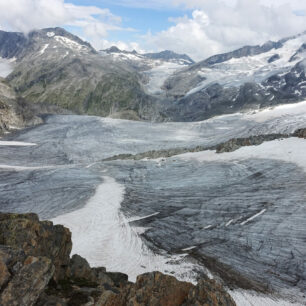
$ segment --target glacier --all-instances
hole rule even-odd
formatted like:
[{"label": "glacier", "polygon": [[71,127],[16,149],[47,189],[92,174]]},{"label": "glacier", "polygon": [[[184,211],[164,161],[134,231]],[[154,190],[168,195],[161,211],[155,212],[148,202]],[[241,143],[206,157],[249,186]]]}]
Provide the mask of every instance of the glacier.
[{"label": "glacier", "polygon": [[[272,291],[271,303],[286,296],[291,299],[279,305],[305,301],[303,294],[306,288],[305,261],[306,173],[305,140],[294,138],[266,142],[258,146],[243,147],[234,152],[217,154],[213,150],[154,159],[135,160],[131,159],[105,160],[119,154],[135,154],[151,150],[164,150],[174,148],[193,148],[198,145],[212,146],[232,138],[274,133],[289,133],[306,126],[306,101],[257,111],[215,117],[205,121],[189,123],[152,123],[86,116],[66,115],[46,116],[44,124],[6,136],[0,148],[0,206],[2,211],[35,212],[42,218],[69,226],[72,230],[74,251],[87,258],[92,265],[105,265],[108,270],[118,270],[128,273],[133,280],[138,273],[157,269],[181,278],[194,281],[202,272],[212,277],[221,277],[230,288],[241,288],[231,291],[242,306],[253,299],[243,290]],[[223,267],[227,273],[222,274]]]}]

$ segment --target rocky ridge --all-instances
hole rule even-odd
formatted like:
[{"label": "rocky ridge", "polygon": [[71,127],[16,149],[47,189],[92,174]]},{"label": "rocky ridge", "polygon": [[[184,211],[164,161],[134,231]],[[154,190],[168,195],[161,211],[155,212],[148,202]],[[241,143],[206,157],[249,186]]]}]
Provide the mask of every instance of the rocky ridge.
[{"label": "rocky ridge", "polygon": [[103,161],[122,160],[139,160],[147,158],[149,159],[166,158],[181,154],[188,153],[192,153],[204,151],[209,150],[216,150],[216,153],[232,152],[242,147],[249,146],[254,146],[259,145],[267,141],[270,141],[292,137],[298,137],[305,138],[306,134],[304,135],[306,129],[300,129],[291,134],[276,134],[256,135],[248,137],[242,138],[233,138],[223,143],[217,145],[211,146],[199,146],[188,148],[177,148],[161,150],[154,150],[140,153],[136,154],[119,154],[103,160]]},{"label": "rocky ridge", "polygon": [[148,273],[138,276],[136,283],[129,282],[126,274],[107,272],[105,268],[91,268],[85,259],[77,255],[70,256],[72,244],[70,230],[60,225],[54,225],[48,221],[39,221],[36,214],[6,214],[0,213],[0,304],[4,306],[9,305],[60,305],[107,305],[112,306],[137,305],[159,305],[163,306],[188,305],[222,305],[230,306],[236,304],[222,286],[211,280],[202,278],[197,285],[179,281],[173,277],[157,272]]}]

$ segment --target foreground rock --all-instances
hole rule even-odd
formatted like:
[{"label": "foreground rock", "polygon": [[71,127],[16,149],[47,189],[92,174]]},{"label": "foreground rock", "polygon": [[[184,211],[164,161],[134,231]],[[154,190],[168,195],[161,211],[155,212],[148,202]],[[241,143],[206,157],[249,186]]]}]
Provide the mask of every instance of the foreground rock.
[{"label": "foreground rock", "polygon": [[159,272],[148,273],[138,276],[136,283],[130,283],[126,274],[107,272],[105,268],[91,268],[86,260],[78,255],[74,255],[71,259],[69,257],[72,245],[70,231],[66,228],[59,225],[54,226],[50,221],[39,221],[36,214],[0,214],[0,305],[40,305],[98,305],[119,306],[129,305],[133,306],[148,305],[174,306],[179,305],[236,305],[232,299],[221,286],[214,281],[208,280],[201,280],[196,287],[190,283],[179,281],[172,276],[165,275]]}]

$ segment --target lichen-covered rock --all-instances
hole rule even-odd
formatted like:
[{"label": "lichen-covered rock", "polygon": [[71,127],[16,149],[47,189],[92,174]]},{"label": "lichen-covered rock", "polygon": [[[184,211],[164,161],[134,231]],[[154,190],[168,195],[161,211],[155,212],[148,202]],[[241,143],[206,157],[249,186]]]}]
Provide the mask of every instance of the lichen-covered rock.
[{"label": "lichen-covered rock", "polygon": [[9,279],[11,275],[8,269],[8,268],[4,262],[2,258],[0,258],[0,290],[4,285],[5,284],[6,284]]},{"label": "lichen-covered rock", "polygon": [[173,276],[165,275],[159,272],[151,272],[153,273],[148,273],[138,276],[135,284],[129,284],[120,290],[120,293],[110,289],[105,291],[97,305],[102,305],[113,306],[118,305],[122,306],[126,305],[135,306],[169,306],[182,305],[187,299],[189,291],[193,286],[191,283],[181,282],[174,278]]},{"label": "lichen-covered rock", "polygon": [[228,293],[223,289],[221,285],[217,283],[213,280],[200,280],[197,286],[190,290],[187,301],[184,305],[185,306],[191,305],[196,306],[200,306],[204,305],[207,306],[222,305],[227,306],[231,306],[235,305],[235,303]]},{"label": "lichen-covered rock", "polygon": [[129,295],[129,303],[144,305],[152,305],[168,306],[181,305],[187,298],[189,291],[192,287],[192,283],[181,282],[172,276],[166,275],[159,272],[155,272],[151,273],[147,273],[139,276],[138,275],[136,283]]},{"label": "lichen-covered rock", "polygon": [[128,283],[124,286],[118,289],[110,288],[106,288],[100,298],[96,305],[119,306],[187,306],[191,305],[196,306],[232,306],[236,305],[235,303],[229,295],[222,287],[214,281],[208,280],[201,280],[197,286],[195,286],[190,283],[178,281],[174,276],[165,275],[159,272],[153,272],[138,276],[135,284]]},{"label": "lichen-covered rock", "polygon": [[90,267],[90,266],[86,259],[76,254],[74,255],[73,255],[70,261],[67,271],[67,277],[81,279],[89,279],[93,281],[95,280],[95,275]]},{"label": "lichen-covered rock", "polygon": [[40,295],[43,291],[53,275],[54,271],[54,267],[52,264],[51,260],[45,257],[36,257],[30,256],[26,258],[26,259],[22,267],[13,277],[9,282],[7,286],[3,291],[0,296],[0,305],[7,306],[29,306],[34,304]]},{"label": "lichen-covered rock", "polygon": [[33,214],[0,214],[0,244],[6,245],[21,249],[29,256],[45,256],[51,259],[55,267],[54,279],[62,279],[65,275],[68,264],[69,264],[71,248],[72,248],[71,235],[70,230],[60,225],[56,225],[54,226],[52,222],[46,221],[40,222],[37,215]]}]

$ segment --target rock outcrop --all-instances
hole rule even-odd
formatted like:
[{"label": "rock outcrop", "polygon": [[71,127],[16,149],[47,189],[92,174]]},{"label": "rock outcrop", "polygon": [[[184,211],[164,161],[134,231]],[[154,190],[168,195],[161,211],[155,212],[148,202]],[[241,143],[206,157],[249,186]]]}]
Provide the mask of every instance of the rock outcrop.
[{"label": "rock outcrop", "polygon": [[70,253],[72,248],[71,235],[70,231],[65,227],[58,225],[53,226],[52,222],[46,221],[40,222],[37,215],[33,214],[15,215],[17,214],[0,214],[0,244],[10,246],[14,248],[21,248],[24,252],[26,256],[33,256],[37,257],[42,256],[48,257],[52,262],[55,267],[55,271],[53,276],[55,280],[64,279],[70,259]]},{"label": "rock outcrop", "polygon": [[289,136],[290,135],[280,134],[266,134],[268,135],[249,136],[251,137],[243,138],[234,138],[224,143],[217,145],[216,150],[217,153],[232,152],[242,147],[247,146],[252,146],[259,145],[267,141],[271,141],[279,139],[288,138]]},{"label": "rock outcrop", "polygon": [[136,283],[128,282],[128,276],[122,273],[115,273],[107,272],[105,268],[91,268],[86,260],[77,254],[69,258],[72,245],[70,230],[60,225],[54,225],[48,221],[40,221],[35,214],[0,214],[0,305],[20,305],[24,306],[33,305],[41,306],[46,305],[56,305],[60,306],[69,305],[93,305],[122,306],[126,305],[137,306],[157,305],[161,306],[192,305],[235,305],[235,303],[222,286],[211,280],[200,280],[197,287],[190,283],[178,281],[175,277],[156,272],[148,273],[138,276]]},{"label": "rock outcrop", "polygon": [[4,79],[0,78],[0,135],[4,133],[9,132],[13,130],[22,128],[33,125],[42,123],[42,119],[36,115],[39,115],[37,114],[47,111],[47,109],[42,109],[42,112],[36,107],[28,103],[22,98],[17,96],[16,92],[14,90]]},{"label": "rock outcrop", "polygon": [[293,137],[303,138],[306,139],[306,128],[304,128],[296,130],[293,134]]}]

